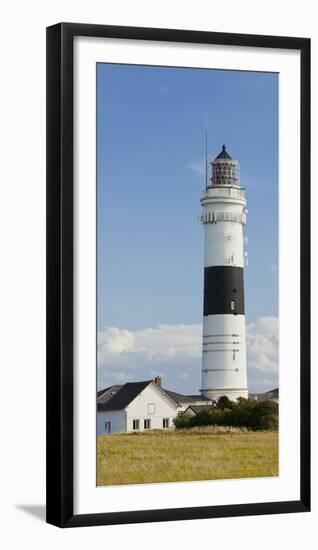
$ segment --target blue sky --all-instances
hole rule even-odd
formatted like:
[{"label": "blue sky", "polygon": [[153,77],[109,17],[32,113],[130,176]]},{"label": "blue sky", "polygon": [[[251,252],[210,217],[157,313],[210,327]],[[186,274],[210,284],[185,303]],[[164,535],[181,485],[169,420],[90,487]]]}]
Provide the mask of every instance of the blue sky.
[{"label": "blue sky", "polygon": [[230,155],[239,161],[241,170],[241,185],[246,188],[248,203],[248,221],[247,226],[249,267],[245,270],[246,318],[248,324],[257,323],[259,318],[277,318],[278,305],[278,74],[267,73],[98,64],[97,69],[97,149],[98,201],[98,327],[100,331],[108,327],[135,332],[159,326],[200,325],[202,320],[203,248],[203,228],[197,220],[200,213],[200,196],[204,183],[202,168],[204,153],[204,119],[207,112],[209,134],[208,157],[213,160],[224,142]]}]

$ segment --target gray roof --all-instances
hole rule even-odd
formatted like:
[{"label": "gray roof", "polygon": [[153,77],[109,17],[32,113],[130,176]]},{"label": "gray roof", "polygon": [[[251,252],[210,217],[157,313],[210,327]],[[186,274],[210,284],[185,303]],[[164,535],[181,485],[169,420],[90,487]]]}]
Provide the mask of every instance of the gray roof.
[{"label": "gray roof", "polygon": [[110,388],[109,386],[108,388],[102,389],[104,390],[99,390],[97,393],[97,398],[98,398],[103,394],[107,392]]},{"label": "gray roof", "polygon": [[[115,410],[123,409],[133,401],[143,390],[146,387],[151,383],[156,383],[152,380],[146,380],[148,381],[132,382],[121,385],[114,385],[99,391],[97,394],[98,406],[98,411]],[[207,405],[210,400],[201,395],[185,395],[165,389],[160,386],[158,386],[163,393],[164,393],[177,404],[184,403],[190,404],[198,401],[202,402],[202,405]]]},{"label": "gray roof", "polygon": [[232,160],[232,157],[228,154],[226,150],[226,147],[223,143],[222,150],[219,154],[215,159],[216,160],[221,159],[225,159]]},{"label": "gray roof", "polygon": [[250,393],[249,391],[249,396],[248,394],[249,399],[253,399],[261,401],[265,400],[274,399],[278,399],[279,397],[279,390],[280,389],[276,388],[275,389],[268,391],[264,393]]},{"label": "gray roof", "polygon": [[166,393],[174,400],[178,403],[182,402],[183,403],[190,403],[194,401],[203,401],[201,402],[206,403],[210,400],[201,395],[185,395],[162,388],[164,391]]},{"label": "gray roof", "polygon": [[119,390],[122,386],[122,384],[116,384],[111,386],[97,392],[97,399],[99,399],[103,398],[102,400],[104,401],[111,398],[113,394]]},{"label": "gray roof", "polygon": [[271,395],[271,397],[276,398],[280,397],[279,396],[279,388],[276,388],[267,392],[266,393]]},{"label": "gray roof", "polygon": [[153,380],[147,380],[149,381],[136,382],[132,382],[124,384],[111,398],[104,403],[98,403],[98,411],[115,410],[119,410],[123,409],[131,403],[147,386],[153,382]]},{"label": "gray roof", "polygon": [[212,405],[189,405],[189,406],[186,410],[190,409],[189,408],[195,412],[197,414],[203,411],[208,410],[212,408]]}]

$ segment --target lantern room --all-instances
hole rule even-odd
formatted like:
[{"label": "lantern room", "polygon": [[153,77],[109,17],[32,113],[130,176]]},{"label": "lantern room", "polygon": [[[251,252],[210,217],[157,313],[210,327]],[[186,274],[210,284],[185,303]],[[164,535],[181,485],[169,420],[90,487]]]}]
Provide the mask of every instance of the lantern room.
[{"label": "lantern room", "polygon": [[230,156],[226,150],[226,146],[222,145],[222,150],[218,156],[211,163],[212,167],[212,171],[211,186],[239,186],[239,163]]}]

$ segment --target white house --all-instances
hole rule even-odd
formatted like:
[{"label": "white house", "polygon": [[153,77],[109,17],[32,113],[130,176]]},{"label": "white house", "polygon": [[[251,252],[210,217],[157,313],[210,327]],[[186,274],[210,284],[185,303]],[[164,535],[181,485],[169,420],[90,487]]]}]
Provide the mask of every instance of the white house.
[{"label": "white house", "polygon": [[114,385],[98,392],[97,399],[97,435],[121,432],[143,431],[151,429],[169,429],[174,428],[173,419],[180,413],[184,412],[189,405],[206,404],[212,403],[201,395],[195,396],[187,396],[166,390],[161,387],[161,379],[157,376],[155,380],[151,380],[138,382],[132,382],[121,385]]}]

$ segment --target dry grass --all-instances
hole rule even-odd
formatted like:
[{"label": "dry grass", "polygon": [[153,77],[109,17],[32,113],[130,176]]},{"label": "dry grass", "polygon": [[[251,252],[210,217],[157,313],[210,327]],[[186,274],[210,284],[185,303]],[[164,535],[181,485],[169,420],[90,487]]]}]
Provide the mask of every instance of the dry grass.
[{"label": "dry grass", "polygon": [[236,428],[216,427],[202,427],[190,430],[166,431],[155,430],[144,433],[124,433],[107,436],[98,436],[97,443],[98,456],[97,485],[113,485],[147,483],[205,480],[278,476],[278,432],[273,431],[253,432]]}]

